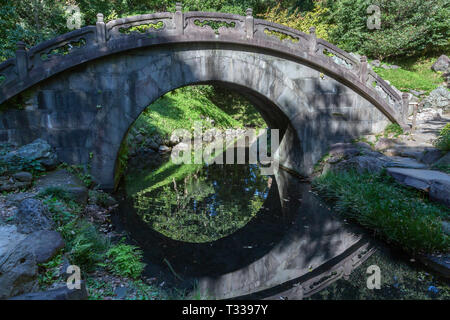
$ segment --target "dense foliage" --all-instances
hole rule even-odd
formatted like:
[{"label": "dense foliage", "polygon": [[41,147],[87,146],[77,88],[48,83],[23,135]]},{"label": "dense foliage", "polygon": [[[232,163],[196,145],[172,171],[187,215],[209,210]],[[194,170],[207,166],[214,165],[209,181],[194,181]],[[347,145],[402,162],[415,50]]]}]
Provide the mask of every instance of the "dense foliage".
[{"label": "dense foliage", "polygon": [[443,151],[447,152],[450,151],[450,124],[447,124],[440,132],[440,134],[438,138],[435,142],[435,146]]},{"label": "dense foliage", "polygon": [[294,29],[296,29],[309,34],[309,27],[315,27],[317,36],[320,38],[330,41],[330,33],[334,27],[330,22],[330,10],[320,2],[318,2],[311,11],[304,13],[297,11],[292,12],[289,8],[283,8],[280,3],[275,7],[269,9],[262,17],[267,20],[277,23],[285,25]]},{"label": "dense foliage", "polygon": [[449,220],[449,209],[420,198],[419,192],[407,189],[395,183],[392,178],[385,175],[359,174],[353,171],[337,173],[328,173],[316,179],[313,184],[314,189],[321,195],[335,203],[334,210],[349,218],[353,219],[369,229],[374,230],[375,234],[389,242],[395,244],[412,253],[434,252],[435,251],[448,252],[450,245],[449,237],[442,230],[442,220]]},{"label": "dense foliage", "polygon": [[[16,42],[23,41],[30,47],[56,36],[70,31],[67,26],[67,19],[74,13],[67,10],[68,6],[75,5],[80,8],[82,26],[95,25],[97,13],[103,13],[107,21],[116,18],[138,14],[161,11],[174,11],[176,0],[171,0],[53,0],[0,0],[0,61],[10,58],[14,55]],[[183,5],[185,11],[217,11],[244,14],[246,9],[250,7],[254,9],[255,13],[260,13],[265,11],[267,7],[274,5],[275,0],[184,0]]]},{"label": "dense foliage", "polygon": [[[246,8],[253,8],[255,14],[266,19],[287,25],[305,32],[312,26],[316,26],[318,35],[336,44],[349,51],[356,51],[378,59],[421,55],[436,52],[447,52],[450,47],[450,4],[448,0],[337,0],[333,1],[317,0],[291,0],[287,1],[273,0],[184,0],[183,5],[185,11],[217,11],[241,14],[245,13]],[[10,57],[14,54],[16,41],[23,40],[30,46],[60,34],[70,31],[67,26],[67,18],[73,14],[67,11],[67,5],[77,5],[80,9],[82,26],[95,24],[97,13],[102,12],[107,20],[142,13],[161,11],[174,11],[176,0],[26,0],[16,1],[0,0],[0,61]],[[368,30],[367,25],[368,15],[366,11],[369,5],[378,5],[381,9],[381,30]]]},{"label": "dense foliage", "polygon": [[[346,50],[363,53],[370,57],[381,59],[388,58],[396,58],[406,56],[417,56],[434,52],[448,51],[450,47],[450,2],[445,0],[340,0],[338,1],[328,1],[328,7],[332,13],[331,21],[335,26],[330,35],[331,41]],[[370,5],[378,5],[381,10],[381,29],[368,30],[367,21],[369,16],[366,11]]]}]

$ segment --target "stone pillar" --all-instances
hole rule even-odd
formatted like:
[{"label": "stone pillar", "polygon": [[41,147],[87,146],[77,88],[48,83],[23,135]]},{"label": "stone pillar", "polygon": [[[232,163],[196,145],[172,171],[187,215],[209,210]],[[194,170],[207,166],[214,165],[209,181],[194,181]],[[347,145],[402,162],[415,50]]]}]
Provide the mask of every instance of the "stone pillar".
[{"label": "stone pillar", "polygon": [[316,28],[314,27],[310,27],[309,31],[310,35],[309,40],[309,53],[313,55],[316,53],[317,41],[316,32]]},{"label": "stone pillar", "polygon": [[410,97],[408,93],[403,93],[402,96],[402,112],[401,114],[403,122],[406,124],[408,115],[409,107],[409,103]]},{"label": "stone pillar", "polygon": [[174,17],[174,22],[177,34],[179,35],[183,35],[184,33],[184,17],[182,11],[182,4],[181,2],[177,2],[176,5],[176,11]]},{"label": "stone pillar", "polygon": [[245,21],[246,35],[248,39],[253,39],[254,35],[254,23],[253,10],[250,8],[249,7],[246,11],[246,19]]},{"label": "stone pillar", "polygon": [[360,81],[364,84],[366,84],[368,79],[368,65],[367,58],[366,56],[362,56],[360,59]]},{"label": "stone pillar", "polygon": [[98,13],[97,16],[96,28],[97,38],[97,43],[100,45],[105,45],[106,43],[106,25],[104,21],[104,17],[102,13]]},{"label": "stone pillar", "polygon": [[25,80],[28,76],[28,54],[27,52],[25,43],[21,41],[18,41],[16,45],[16,66],[18,75],[20,80]]},{"label": "stone pillar", "polygon": [[418,104],[416,103],[414,104],[413,113],[412,125],[411,132],[414,133],[415,133],[417,120],[418,106]]}]

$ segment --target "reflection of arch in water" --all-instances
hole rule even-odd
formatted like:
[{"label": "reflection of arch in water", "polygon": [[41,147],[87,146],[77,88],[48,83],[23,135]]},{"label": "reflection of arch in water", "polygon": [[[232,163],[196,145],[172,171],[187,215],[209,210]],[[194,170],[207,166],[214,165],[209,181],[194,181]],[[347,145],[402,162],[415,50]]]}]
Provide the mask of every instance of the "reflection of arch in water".
[{"label": "reflection of arch in water", "polygon": [[[298,181],[284,171],[280,171],[276,176],[281,203],[282,211],[297,214],[295,221],[283,237],[267,254],[243,268],[217,277],[204,277],[198,281],[198,289],[202,294],[219,299],[238,298],[239,296],[265,298],[277,295],[277,292],[292,298],[299,298],[312,295],[340,277],[346,276],[362,262],[370,256],[373,251],[368,241],[359,235],[359,231],[345,225],[326,208],[322,206],[320,202],[309,190],[309,186]],[[297,200],[301,196],[301,206]]]},{"label": "reflection of arch in water", "polygon": [[328,210],[320,202],[309,190],[309,186],[282,170],[276,174],[267,199],[257,216],[243,228],[229,236],[210,243],[194,244],[172,240],[156,232],[142,222],[130,209],[122,208],[118,218],[123,219],[133,236],[146,251],[146,258],[151,262],[148,272],[154,274],[162,270],[168,271],[167,266],[163,261],[166,257],[175,271],[185,279],[198,278],[198,290],[206,296],[221,299],[244,297],[265,298],[281,294],[290,297],[305,297],[311,295],[342,276],[346,276],[372,253],[370,246],[367,241],[360,236],[360,231],[345,225]]},{"label": "reflection of arch in water", "polygon": [[[201,276],[219,277],[224,274],[241,269],[264,256],[268,252],[282,239],[295,218],[295,213],[286,212],[283,214],[276,181],[274,179],[266,200],[259,213],[241,229],[226,237],[210,243],[191,243],[174,240],[157,232],[145,223],[141,219],[133,210],[131,203],[123,204],[116,218],[121,220],[127,230],[131,232],[132,236],[146,252],[146,259],[152,262],[148,267],[149,274],[153,274],[163,269],[167,271],[167,266],[163,261],[166,257],[170,262],[171,266],[185,278],[193,278]],[[250,250],[249,247],[255,248]]]}]

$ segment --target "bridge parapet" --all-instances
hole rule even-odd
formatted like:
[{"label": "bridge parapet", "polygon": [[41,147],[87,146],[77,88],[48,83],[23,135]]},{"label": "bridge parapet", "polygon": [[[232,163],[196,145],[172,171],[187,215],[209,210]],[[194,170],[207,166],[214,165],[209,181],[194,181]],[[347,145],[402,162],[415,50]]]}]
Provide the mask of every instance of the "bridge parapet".
[{"label": "bridge parapet", "polygon": [[[138,35],[141,33],[152,34],[156,36],[160,33],[166,35],[176,35],[179,30],[177,30],[173,13],[156,13],[152,14],[148,14],[118,19],[111,21],[106,24],[106,40],[124,37],[130,35]],[[135,28],[139,26],[141,31],[130,31],[131,28]]]},{"label": "bridge parapet", "polygon": [[315,29],[311,28],[309,34],[281,25],[259,19],[254,19],[251,8],[247,10],[246,16],[214,12],[182,12],[181,4],[177,3],[176,12],[153,13],[118,19],[104,23],[102,14],[99,14],[96,26],[88,26],[57,37],[36,46],[27,51],[20,43],[15,57],[0,64],[0,104],[35,84],[71,67],[108,55],[131,49],[164,43],[194,41],[213,41],[245,44],[277,50],[298,57],[319,67],[324,73],[339,74],[341,78],[361,88],[365,96],[372,96],[372,100],[382,100],[381,105],[387,104],[385,114],[397,113],[389,117],[397,123],[405,111],[401,96],[386,82],[368,67],[366,57],[360,60],[323,39],[316,38]]}]

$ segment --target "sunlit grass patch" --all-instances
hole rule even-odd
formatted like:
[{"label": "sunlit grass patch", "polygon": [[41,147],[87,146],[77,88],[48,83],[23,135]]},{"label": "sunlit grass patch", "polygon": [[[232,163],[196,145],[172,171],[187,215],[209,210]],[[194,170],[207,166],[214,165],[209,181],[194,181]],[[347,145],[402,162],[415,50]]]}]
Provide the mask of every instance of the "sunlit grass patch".
[{"label": "sunlit grass patch", "polygon": [[442,75],[431,70],[431,66],[436,62],[437,58],[423,58],[419,59],[406,59],[394,63],[401,67],[398,69],[385,69],[381,67],[373,67],[374,71],[384,79],[387,80],[398,89],[402,91],[408,91],[411,89],[424,91],[428,93],[437,88],[443,81]]},{"label": "sunlit grass patch", "polygon": [[449,237],[442,231],[442,221],[450,218],[448,209],[442,206],[428,201],[423,193],[405,188],[399,185],[391,178],[385,175],[360,174],[349,170],[349,172],[329,173],[318,178],[313,183],[313,187],[320,195],[334,203],[335,210],[346,217],[353,219],[371,230],[386,241],[400,246],[407,251],[414,253],[430,252],[447,252],[450,248]]}]

